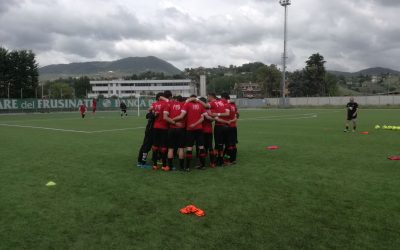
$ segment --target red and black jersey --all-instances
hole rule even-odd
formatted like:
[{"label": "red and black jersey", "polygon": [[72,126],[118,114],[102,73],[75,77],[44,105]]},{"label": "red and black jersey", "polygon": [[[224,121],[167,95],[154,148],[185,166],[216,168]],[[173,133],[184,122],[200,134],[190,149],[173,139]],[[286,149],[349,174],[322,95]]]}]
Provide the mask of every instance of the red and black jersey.
[{"label": "red and black jersey", "polygon": [[81,104],[79,109],[81,113],[87,112],[86,111],[87,109],[85,104]]},{"label": "red and black jersey", "polygon": [[154,128],[161,129],[168,129],[169,127],[167,121],[164,120],[163,115],[165,113],[169,114],[169,102],[163,101],[164,100],[160,100],[155,102],[152,104],[152,109],[156,116],[154,123]]},{"label": "red and black jersey", "polygon": [[206,112],[203,106],[200,104],[196,102],[189,102],[185,104],[182,110],[185,112],[186,112],[186,118],[187,116],[186,123],[186,130],[190,131],[191,130],[202,130],[202,123],[200,123],[193,128],[192,128],[189,126],[197,122],[203,115]]},{"label": "red and black jersey", "polygon": [[[176,101],[170,101],[169,104],[169,117],[172,119],[178,116],[182,113],[182,108],[183,110],[184,103]],[[184,128],[185,126],[185,119],[180,120],[182,121],[176,121],[182,124],[184,125],[182,126],[178,126],[174,124],[170,124],[170,128]]]},{"label": "red and black jersey", "polygon": [[[238,111],[235,103],[229,103],[230,112],[229,119],[230,120],[232,120],[236,118],[237,117]],[[229,123],[228,127],[236,127],[236,121]]]},{"label": "red and black jersey", "polygon": [[[227,109],[228,111],[229,109],[228,104],[226,100],[220,99],[222,100],[214,100],[210,102],[209,103],[211,112],[215,114],[216,113],[225,113]],[[222,126],[226,125],[224,123],[216,122],[215,125],[218,126]],[[225,117],[221,117],[221,119],[226,120],[228,119]]]},{"label": "red and black jersey", "polygon": [[[202,123],[203,129],[203,133],[211,134],[213,130],[212,123],[212,121],[207,119],[208,118],[204,118],[203,125]],[[209,116],[211,116],[211,110],[208,110],[206,111]]]}]

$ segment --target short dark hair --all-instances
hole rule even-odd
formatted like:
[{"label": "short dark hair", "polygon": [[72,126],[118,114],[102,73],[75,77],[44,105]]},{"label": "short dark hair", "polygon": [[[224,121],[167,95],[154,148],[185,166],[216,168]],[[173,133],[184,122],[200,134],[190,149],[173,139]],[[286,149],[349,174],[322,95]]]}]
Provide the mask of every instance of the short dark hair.
[{"label": "short dark hair", "polygon": [[161,96],[163,96],[165,95],[161,92],[160,92],[156,94],[156,100],[158,101]]},{"label": "short dark hair", "polygon": [[179,96],[176,96],[176,100],[179,102],[184,102],[184,100],[182,96],[181,95],[177,95]]},{"label": "short dark hair", "polygon": [[222,93],[221,94],[221,98],[223,98],[227,100],[231,99],[230,98],[229,94],[225,92],[224,92]]},{"label": "short dark hair", "polygon": [[210,96],[216,99],[217,97],[215,93],[209,93],[208,96]]},{"label": "short dark hair", "polygon": [[194,94],[190,95],[191,98],[195,98],[198,97]]},{"label": "short dark hair", "polygon": [[205,103],[207,103],[207,99],[205,97],[201,97],[198,99]]},{"label": "short dark hair", "polygon": [[172,92],[170,90],[166,90],[165,92],[164,90],[164,95],[163,96],[169,99],[170,98],[172,97]]}]

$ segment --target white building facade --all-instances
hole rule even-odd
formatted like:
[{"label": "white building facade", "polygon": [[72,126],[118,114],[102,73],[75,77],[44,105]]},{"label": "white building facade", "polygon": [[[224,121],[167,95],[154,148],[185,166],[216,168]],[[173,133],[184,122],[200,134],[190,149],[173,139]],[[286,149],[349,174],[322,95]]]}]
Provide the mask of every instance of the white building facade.
[{"label": "white building facade", "polygon": [[163,92],[166,90],[170,90],[173,95],[180,95],[184,97],[188,97],[192,94],[196,94],[197,90],[195,84],[189,79],[181,79],[177,80],[112,80],[90,81],[92,89],[91,93],[88,94],[88,98],[96,98],[100,95],[102,95],[106,98],[113,96],[117,96],[120,98],[136,96],[140,95],[153,96],[159,92]]}]

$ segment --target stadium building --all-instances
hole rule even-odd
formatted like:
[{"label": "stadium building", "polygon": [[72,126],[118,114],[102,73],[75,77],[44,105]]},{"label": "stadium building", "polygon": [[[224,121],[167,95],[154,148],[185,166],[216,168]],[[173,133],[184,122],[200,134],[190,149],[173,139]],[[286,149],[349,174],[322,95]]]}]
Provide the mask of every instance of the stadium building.
[{"label": "stadium building", "polygon": [[92,92],[88,94],[88,98],[96,98],[100,95],[103,95],[106,99],[112,96],[116,96],[121,98],[134,96],[141,95],[154,95],[158,92],[162,92],[166,90],[170,90],[173,95],[180,95],[186,97],[197,93],[196,85],[189,79],[184,79],[180,80],[99,80],[101,81],[93,80],[89,82],[92,88]]}]

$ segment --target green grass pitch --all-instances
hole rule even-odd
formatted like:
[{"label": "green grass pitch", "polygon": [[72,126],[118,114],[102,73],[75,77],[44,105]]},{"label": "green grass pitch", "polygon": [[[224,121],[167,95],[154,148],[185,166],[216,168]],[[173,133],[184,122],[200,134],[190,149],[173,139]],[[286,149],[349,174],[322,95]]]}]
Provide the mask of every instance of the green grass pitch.
[{"label": "green grass pitch", "polygon": [[[239,125],[238,165],[188,173],[145,170],[136,167],[137,152],[143,138],[145,118],[134,117],[133,110],[127,119],[120,119],[118,112],[102,112],[83,120],[79,118],[79,113],[64,113],[9,115],[0,115],[0,249],[400,249],[400,161],[388,161],[388,155],[400,155],[400,131],[374,130],[375,124],[400,125],[400,110],[359,110],[359,131],[370,131],[368,135],[344,132],[345,110],[290,109],[285,110],[242,110]],[[205,211],[206,217],[179,214],[179,209],[189,204],[194,204]],[[268,145],[278,145],[281,149],[273,151],[264,150]],[[50,188],[44,184],[52,180],[58,184]]]}]

